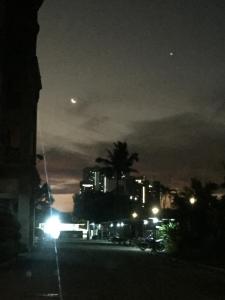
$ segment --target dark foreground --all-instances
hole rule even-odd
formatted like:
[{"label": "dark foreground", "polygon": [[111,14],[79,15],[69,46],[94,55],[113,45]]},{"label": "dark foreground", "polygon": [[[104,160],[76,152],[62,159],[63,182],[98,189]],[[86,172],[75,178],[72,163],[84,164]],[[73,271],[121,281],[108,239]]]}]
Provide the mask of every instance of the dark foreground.
[{"label": "dark foreground", "polygon": [[42,249],[35,252],[28,256],[20,257],[15,265],[0,270],[0,300],[57,299],[63,300],[84,299],[90,300],[95,299],[163,299],[167,300],[198,299],[225,299],[225,272],[218,270],[181,262],[174,261],[164,256],[156,256],[146,252],[141,252],[139,249],[99,243],[76,242],[75,244],[69,243],[58,245],[59,271],[61,282],[62,294],[60,294],[58,273],[56,265],[55,254],[53,245],[49,245]]}]

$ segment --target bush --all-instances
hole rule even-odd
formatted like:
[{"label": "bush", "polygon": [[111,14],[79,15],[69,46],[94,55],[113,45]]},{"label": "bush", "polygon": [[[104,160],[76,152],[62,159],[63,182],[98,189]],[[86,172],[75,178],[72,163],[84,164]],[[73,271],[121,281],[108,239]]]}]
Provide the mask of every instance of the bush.
[{"label": "bush", "polygon": [[171,222],[167,224],[163,224],[160,228],[159,234],[162,239],[164,240],[166,252],[170,254],[176,254],[180,251],[181,243],[181,234],[180,230],[179,225],[178,223],[173,223]]}]

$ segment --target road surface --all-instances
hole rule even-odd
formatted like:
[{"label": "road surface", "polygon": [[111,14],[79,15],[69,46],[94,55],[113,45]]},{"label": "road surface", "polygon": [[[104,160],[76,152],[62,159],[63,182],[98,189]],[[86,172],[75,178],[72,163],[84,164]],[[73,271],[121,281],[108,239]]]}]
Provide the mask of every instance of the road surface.
[{"label": "road surface", "polygon": [[56,255],[53,244],[49,244],[31,254],[19,258],[17,263],[8,268],[0,270],[0,300],[33,300],[40,299],[81,300],[85,299],[90,300],[102,300],[107,299],[111,300],[130,299],[148,299],[152,300],[157,299],[173,300],[216,299],[216,300],[225,299],[225,272],[218,270],[179,261],[171,260],[165,256],[153,255],[149,252],[143,252],[136,248],[97,242],[78,242],[72,243],[57,244],[59,269],[57,269]]}]

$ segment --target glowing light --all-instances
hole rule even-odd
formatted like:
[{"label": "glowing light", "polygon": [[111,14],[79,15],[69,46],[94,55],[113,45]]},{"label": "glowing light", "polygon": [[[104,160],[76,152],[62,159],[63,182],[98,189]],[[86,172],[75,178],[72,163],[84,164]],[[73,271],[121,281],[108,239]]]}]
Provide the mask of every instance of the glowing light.
[{"label": "glowing light", "polygon": [[135,181],[140,184],[142,183],[142,179],[136,179]]},{"label": "glowing light", "polygon": [[70,98],[72,99],[70,100],[72,104],[76,104],[77,102],[78,101],[74,98]]},{"label": "glowing light", "polygon": [[134,213],[133,211],[132,216],[134,219],[138,217],[138,215],[135,211]]},{"label": "glowing light", "polygon": [[110,225],[111,228],[114,226],[112,222]]},{"label": "glowing light", "polygon": [[117,227],[121,227],[121,224],[119,223],[117,223]]},{"label": "glowing light", "polygon": [[93,187],[93,184],[82,184],[83,187]]},{"label": "glowing light", "polygon": [[192,204],[192,205],[196,203],[197,199],[195,197],[191,197],[189,200],[190,204]]},{"label": "glowing light", "polygon": [[108,192],[107,191],[107,177],[105,175],[104,180],[104,193]]},{"label": "glowing light", "polygon": [[145,191],[146,189],[144,185],[142,188],[142,203],[145,203]]},{"label": "glowing light", "polygon": [[50,235],[53,239],[58,239],[58,238],[60,234],[60,227],[61,223],[58,216],[53,216],[49,218],[44,225],[44,231],[45,233]]},{"label": "glowing light", "polygon": [[153,207],[152,209],[152,213],[155,215],[159,213],[159,208],[157,207]]},{"label": "glowing light", "polygon": [[169,54],[170,56],[174,56],[174,52],[171,51]]},{"label": "glowing light", "polygon": [[154,224],[158,223],[159,221],[159,219],[155,217],[152,219]]},{"label": "glowing light", "polygon": [[144,225],[148,225],[148,220],[145,220],[143,221]]},{"label": "glowing light", "polygon": [[124,225],[125,225],[122,221],[120,225],[122,226],[120,227],[124,227]]}]

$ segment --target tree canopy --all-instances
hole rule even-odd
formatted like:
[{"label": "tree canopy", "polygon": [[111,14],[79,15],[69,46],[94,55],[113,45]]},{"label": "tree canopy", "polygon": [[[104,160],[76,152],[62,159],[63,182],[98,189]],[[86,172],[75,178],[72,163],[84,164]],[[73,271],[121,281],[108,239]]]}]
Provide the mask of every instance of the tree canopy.
[{"label": "tree canopy", "polygon": [[137,172],[137,170],[132,168],[133,164],[139,160],[138,154],[136,152],[131,154],[129,153],[127,143],[118,141],[119,142],[113,143],[114,147],[112,151],[108,149],[106,150],[107,152],[107,157],[105,158],[97,157],[96,162],[103,165],[103,166],[102,170],[105,172],[106,176],[110,177],[115,176],[117,180],[121,179],[123,177],[122,176],[130,174],[132,172]]}]

